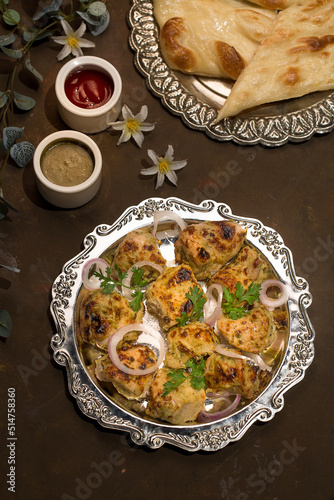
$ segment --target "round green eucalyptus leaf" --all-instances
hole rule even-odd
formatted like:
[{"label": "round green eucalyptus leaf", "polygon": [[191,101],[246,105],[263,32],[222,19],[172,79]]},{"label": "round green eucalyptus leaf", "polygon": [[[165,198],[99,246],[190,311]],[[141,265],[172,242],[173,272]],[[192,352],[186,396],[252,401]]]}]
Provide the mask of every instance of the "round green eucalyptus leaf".
[{"label": "round green eucalyptus leaf", "polygon": [[2,108],[6,103],[8,99],[8,96],[6,92],[1,92],[0,90],[0,108]]},{"label": "round green eucalyptus leaf", "polygon": [[5,35],[1,35],[0,38],[0,46],[6,46],[11,44],[16,40],[16,36],[12,33]]},{"label": "round green eucalyptus leaf", "polygon": [[17,25],[20,21],[20,15],[16,10],[12,9],[8,9],[3,15],[3,19],[6,24],[12,26],[13,26]]},{"label": "round green eucalyptus leaf", "polygon": [[87,13],[85,12],[76,11],[76,15],[77,14],[85,21],[89,28],[89,30],[91,26],[98,26],[100,22],[100,20],[95,18]]},{"label": "round green eucalyptus leaf", "polygon": [[16,273],[19,273],[20,271],[20,269],[10,266],[6,265],[0,263],[0,267],[12,271]]},{"label": "round green eucalyptus leaf", "polygon": [[32,158],[34,154],[35,149],[33,145],[30,143],[26,141],[22,141],[22,142],[14,144],[11,149],[10,151],[10,155],[17,165],[22,168],[26,166]]},{"label": "round green eucalyptus leaf", "polygon": [[18,212],[18,210],[10,204],[3,198],[3,194],[1,188],[0,190],[0,200],[1,204],[2,204],[6,205],[9,210],[15,210],[13,211]]},{"label": "round green eucalyptus leaf", "polygon": [[25,64],[27,68],[36,78],[42,82],[43,82],[43,76],[33,67],[29,58],[26,58],[25,60]]},{"label": "round green eucalyptus leaf", "polygon": [[41,34],[37,34],[42,30],[30,29],[32,30],[25,30],[23,33],[23,37],[24,41],[29,42],[34,39],[34,41],[37,41],[47,38],[53,34],[53,32],[48,30],[49,31],[42,32]]},{"label": "round green eucalyptus leaf", "polygon": [[5,127],[3,130],[3,143],[6,151],[8,151],[20,137],[22,137],[23,133],[23,129],[18,127]]},{"label": "round green eucalyptus leaf", "polygon": [[36,102],[33,98],[17,93],[19,92],[14,92],[14,102],[17,107],[22,110],[27,111],[31,109],[35,106]]},{"label": "round green eucalyptus leaf", "polygon": [[93,24],[89,25],[88,26],[90,32],[93,36],[97,36],[104,32],[107,28],[109,24],[110,18],[108,10],[107,12],[106,10],[105,14],[98,19],[98,23]]},{"label": "round green eucalyptus leaf", "polygon": [[88,9],[89,14],[90,14],[95,17],[100,17],[105,14],[106,10],[107,10],[106,6],[103,2],[99,1],[96,1],[91,4]]},{"label": "round green eucalyptus leaf", "polygon": [[5,310],[0,310],[0,336],[6,338],[10,336],[12,328],[12,320],[10,314]]},{"label": "round green eucalyptus leaf", "polygon": [[15,50],[11,49],[6,48],[8,47],[0,46],[1,50],[10,57],[14,58],[19,59],[21,58],[23,54],[21,50],[19,49]]}]

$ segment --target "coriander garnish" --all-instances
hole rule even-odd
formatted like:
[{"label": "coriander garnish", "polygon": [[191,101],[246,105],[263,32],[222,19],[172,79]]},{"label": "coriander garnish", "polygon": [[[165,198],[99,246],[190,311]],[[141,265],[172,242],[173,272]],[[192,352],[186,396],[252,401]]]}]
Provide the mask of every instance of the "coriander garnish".
[{"label": "coriander garnish", "polygon": [[186,326],[187,322],[200,319],[202,314],[204,305],[207,300],[203,292],[199,286],[195,285],[196,286],[191,287],[189,292],[184,296],[191,301],[193,306],[190,314],[183,312],[180,318],[177,319],[178,325],[181,326]]},{"label": "coriander garnish", "polygon": [[259,293],[261,289],[261,284],[251,283],[246,291],[239,281],[236,286],[235,294],[229,291],[229,290],[226,286],[222,286],[225,302],[222,303],[222,307],[223,313],[231,319],[237,319],[243,316],[249,312],[246,307],[248,303],[248,305],[253,305],[253,303],[259,299]]},{"label": "coriander garnish", "polygon": [[166,396],[173,390],[180,386],[184,382],[189,379],[191,387],[198,390],[205,388],[204,370],[206,361],[203,357],[198,365],[194,359],[189,359],[186,364],[186,368],[171,369],[168,374],[168,379],[164,385],[164,389],[162,393],[162,397]]},{"label": "coriander garnish", "polygon": [[124,286],[129,289],[133,290],[131,295],[132,299],[130,303],[131,308],[136,312],[140,309],[142,303],[144,292],[140,289],[144,287],[149,283],[147,281],[142,279],[144,270],[134,266],[132,269],[133,275],[132,279],[133,285],[131,286],[124,285],[123,281],[127,276],[128,272],[122,272],[119,266],[115,265],[115,270],[116,270],[118,279],[114,279],[111,274],[112,272],[110,267],[106,267],[106,275],[98,271],[93,272],[95,276],[97,276],[101,283],[101,288],[103,293],[109,294],[113,293],[116,286]]}]

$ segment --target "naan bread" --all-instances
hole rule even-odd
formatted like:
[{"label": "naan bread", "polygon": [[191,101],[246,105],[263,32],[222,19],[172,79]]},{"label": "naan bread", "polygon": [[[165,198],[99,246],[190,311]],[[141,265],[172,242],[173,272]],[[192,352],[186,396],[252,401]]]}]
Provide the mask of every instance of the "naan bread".
[{"label": "naan bread", "polygon": [[251,3],[254,4],[259,5],[268,9],[278,10],[282,10],[296,3],[299,0],[247,0]]},{"label": "naan bread", "polygon": [[249,4],[249,3],[238,0],[154,0],[154,14],[160,29],[160,46],[165,61],[169,67],[190,74],[237,79],[243,69],[250,60],[259,44],[272,28],[276,16],[276,12]]},{"label": "naan bread", "polygon": [[217,120],[233,116],[247,109],[266,103],[299,97],[312,92],[334,89],[334,0],[300,0],[295,4],[279,13],[272,32],[266,37],[258,48],[254,56],[233,87],[229,96],[219,112]]}]

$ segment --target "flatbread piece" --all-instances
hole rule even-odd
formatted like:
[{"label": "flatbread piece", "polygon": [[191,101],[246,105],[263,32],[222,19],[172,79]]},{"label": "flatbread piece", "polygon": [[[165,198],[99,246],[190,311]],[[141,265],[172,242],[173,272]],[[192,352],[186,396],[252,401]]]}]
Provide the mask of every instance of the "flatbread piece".
[{"label": "flatbread piece", "polygon": [[236,80],[251,58],[259,44],[271,30],[277,13],[273,11],[238,0],[154,0],[154,14],[160,29],[160,45],[163,57],[169,67],[186,73],[221,78],[227,78]]},{"label": "flatbread piece", "polygon": [[253,57],[234,85],[230,94],[219,112],[217,121],[227,117],[235,116],[245,110],[267,103],[295,98],[317,91],[329,90],[334,88],[334,0],[298,0],[295,4],[282,11],[278,15],[272,31],[263,41],[257,49]]}]

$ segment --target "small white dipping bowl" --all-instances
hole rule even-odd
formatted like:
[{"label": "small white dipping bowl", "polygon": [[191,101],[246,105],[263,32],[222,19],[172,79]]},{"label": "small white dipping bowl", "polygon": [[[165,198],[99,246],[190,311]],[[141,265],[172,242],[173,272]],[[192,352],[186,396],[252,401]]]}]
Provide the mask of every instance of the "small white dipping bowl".
[{"label": "small white dipping bowl", "polygon": [[[101,184],[102,164],[102,156],[100,150],[94,141],[86,135],[77,131],[69,130],[54,132],[42,140],[38,145],[35,151],[33,159],[33,164],[37,187],[40,193],[47,201],[56,206],[62,208],[74,208],[79,207],[89,202],[97,193]],[[46,178],[41,167],[41,157],[47,150],[58,142],[68,142],[80,144],[89,149],[92,154],[94,161],[94,165],[93,172],[87,180],[77,185],[68,187],[55,184]]]},{"label": "small white dipping bowl", "polygon": [[[97,133],[107,129],[110,123],[116,121],[120,113],[121,107],[122,81],[120,75],[114,66],[107,61],[101,58],[93,56],[83,56],[72,59],[68,62],[59,70],[55,83],[55,90],[56,94],[58,111],[63,121],[72,129],[86,133]],[[114,89],[112,96],[105,105],[91,109],[85,109],[77,106],[70,101],[66,95],[65,90],[65,81],[70,74],[81,69],[87,69],[99,71],[107,75],[113,81]]]}]

